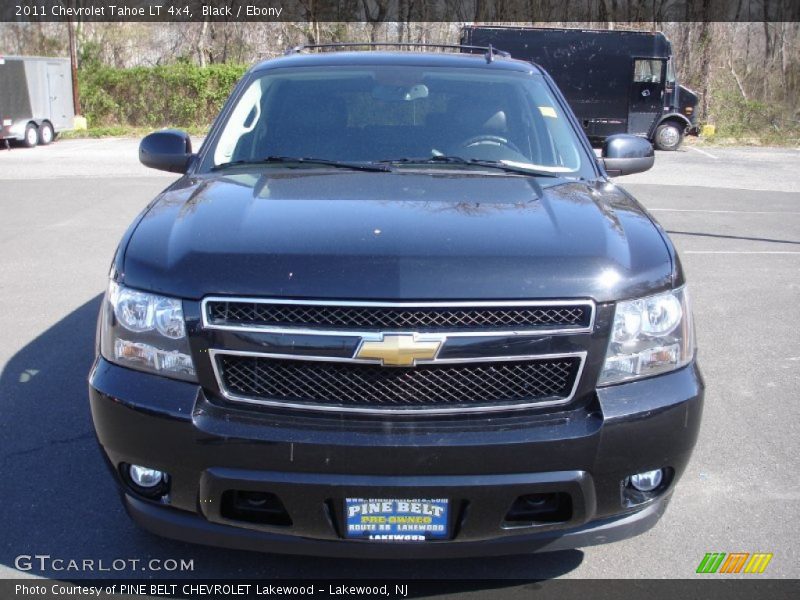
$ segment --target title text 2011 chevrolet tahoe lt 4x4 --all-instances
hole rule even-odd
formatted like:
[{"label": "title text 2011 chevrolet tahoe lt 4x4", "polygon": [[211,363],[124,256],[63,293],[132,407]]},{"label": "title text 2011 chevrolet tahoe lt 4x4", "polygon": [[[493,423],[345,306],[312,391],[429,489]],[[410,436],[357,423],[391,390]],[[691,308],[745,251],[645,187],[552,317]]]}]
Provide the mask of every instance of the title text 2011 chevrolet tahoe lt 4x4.
[{"label": "title text 2011 chevrolet tahoe lt 4x4", "polygon": [[172,538],[224,546],[301,554],[400,557],[491,555],[569,548],[618,540],[647,530],[662,514],[695,444],[702,410],[703,383],[697,367],[689,297],[678,255],[665,233],[639,203],[607,178],[652,167],[653,149],[644,139],[623,135],[609,137],[598,159],[548,73],[488,48],[485,55],[423,52],[299,52],[255,66],[239,83],[196,154],[186,134],[168,129],[143,139],[139,158],[148,166],[183,173],[131,225],[116,251],[99,320],[97,358],[90,375],[90,401],[97,435],[130,516],[147,529]]}]

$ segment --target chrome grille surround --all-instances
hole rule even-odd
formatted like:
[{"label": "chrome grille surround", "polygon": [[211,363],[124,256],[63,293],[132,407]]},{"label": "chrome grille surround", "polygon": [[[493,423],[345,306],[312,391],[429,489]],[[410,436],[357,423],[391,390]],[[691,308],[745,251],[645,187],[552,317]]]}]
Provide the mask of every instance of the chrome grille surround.
[{"label": "chrome grille surround", "polygon": [[[222,396],[228,401],[273,407],[337,413],[359,413],[377,415],[432,415],[503,411],[558,406],[570,403],[577,391],[586,361],[586,351],[529,355],[479,356],[464,358],[439,358],[448,339],[456,337],[516,337],[535,338],[545,336],[589,333],[593,331],[596,309],[592,300],[542,301],[438,302],[409,302],[333,301],[254,298],[208,297],[201,302],[202,329],[300,336],[332,336],[356,339],[358,348],[368,341],[380,341],[387,335],[408,335],[419,341],[437,340],[441,343],[440,350],[433,358],[419,360],[409,367],[383,366],[380,360],[357,358],[358,349],[351,356],[316,356],[305,354],[283,354],[265,351],[246,351],[212,348],[208,350],[217,385]],[[394,405],[389,403],[379,406],[328,401],[306,401],[247,394],[245,388],[228,385],[222,366],[227,357],[246,357],[258,359],[290,361],[299,365],[304,361],[328,363],[349,363],[381,371],[402,370],[409,372],[421,367],[472,363],[490,367],[492,363],[532,363],[562,359],[574,360],[575,369],[570,375],[570,386],[557,395],[520,398],[495,403],[461,402]],[[301,326],[280,326],[219,324],[209,318],[209,303],[214,302],[239,302],[287,306],[319,306],[417,309],[424,308],[446,309],[543,307],[562,306],[583,306],[587,320],[580,327],[477,329],[439,329],[435,330],[363,328],[357,330]],[[491,372],[504,372],[502,367]]]},{"label": "chrome grille surround", "polygon": [[558,354],[545,354],[524,356],[484,357],[477,359],[435,359],[421,364],[465,364],[474,363],[487,364],[495,362],[519,362],[571,358],[577,359],[578,363],[576,372],[567,395],[563,397],[526,401],[504,402],[491,405],[471,406],[460,404],[411,408],[407,407],[395,407],[345,406],[336,404],[308,402],[295,402],[282,399],[247,396],[235,392],[228,388],[219,360],[227,356],[234,356],[293,361],[305,361],[331,363],[353,363],[381,370],[394,370],[394,367],[383,367],[371,361],[347,358],[325,357],[257,352],[233,351],[210,349],[209,354],[216,381],[224,398],[231,401],[265,406],[328,412],[375,414],[419,414],[432,415],[453,413],[492,412],[557,406],[567,404],[573,399],[579,385],[586,360],[586,352],[581,352]]}]

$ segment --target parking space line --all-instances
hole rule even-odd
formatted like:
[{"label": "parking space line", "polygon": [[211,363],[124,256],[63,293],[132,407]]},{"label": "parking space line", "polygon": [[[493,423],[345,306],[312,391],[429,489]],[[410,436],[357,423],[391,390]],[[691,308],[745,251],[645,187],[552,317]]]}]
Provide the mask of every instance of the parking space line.
[{"label": "parking space line", "polygon": [[665,212],[690,212],[705,213],[728,214],[773,214],[777,215],[796,214],[800,215],[800,211],[750,211],[728,210],[692,209],[655,208],[649,208],[648,210],[652,212],[658,211]]},{"label": "parking space line", "polygon": [[687,145],[688,149],[693,150],[706,156],[713,159],[717,160],[719,158],[718,157],[706,151],[700,149],[693,146],[688,146]]},{"label": "parking space line", "polygon": [[762,255],[800,255],[800,251],[723,251],[701,250],[685,250],[680,252],[681,255],[694,254],[721,254]]}]

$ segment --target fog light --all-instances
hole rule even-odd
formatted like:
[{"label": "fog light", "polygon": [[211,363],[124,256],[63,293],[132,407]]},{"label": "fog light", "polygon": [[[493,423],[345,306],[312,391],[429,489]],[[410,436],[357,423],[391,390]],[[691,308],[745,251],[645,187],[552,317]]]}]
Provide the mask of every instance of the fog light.
[{"label": "fog light", "polygon": [[145,488],[154,488],[164,481],[165,474],[161,471],[137,465],[130,465],[129,470],[129,474],[132,481],[138,486]]},{"label": "fog light", "polygon": [[630,477],[630,483],[633,488],[642,492],[650,492],[659,487],[663,480],[663,470],[660,469],[635,474]]}]

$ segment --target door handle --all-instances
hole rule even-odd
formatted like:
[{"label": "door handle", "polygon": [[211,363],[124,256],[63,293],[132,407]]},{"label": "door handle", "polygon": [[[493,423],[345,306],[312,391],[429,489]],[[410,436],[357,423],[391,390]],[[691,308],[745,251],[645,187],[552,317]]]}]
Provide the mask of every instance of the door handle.
[{"label": "door handle", "polygon": [[641,94],[643,97],[647,97],[650,95],[650,91],[647,89],[643,90],[642,90]]}]

